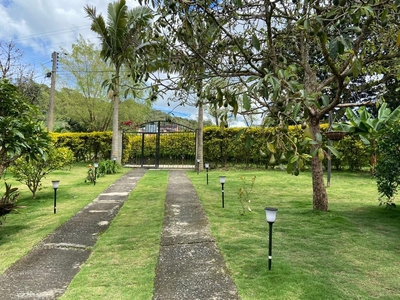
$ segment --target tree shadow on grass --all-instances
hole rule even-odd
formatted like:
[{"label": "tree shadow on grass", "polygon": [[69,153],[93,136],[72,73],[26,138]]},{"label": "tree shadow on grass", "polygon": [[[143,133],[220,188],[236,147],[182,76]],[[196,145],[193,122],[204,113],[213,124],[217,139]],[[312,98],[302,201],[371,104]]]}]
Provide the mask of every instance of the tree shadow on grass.
[{"label": "tree shadow on grass", "polygon": [[28,228],[28,226],[22,225],[8,225],[6,220],[4,223],[4,220],[2,225],[0,225],[0,245],[2,245],[6,243],[14,241],[13,240],[13,236],[20,231],[24,230]]}]

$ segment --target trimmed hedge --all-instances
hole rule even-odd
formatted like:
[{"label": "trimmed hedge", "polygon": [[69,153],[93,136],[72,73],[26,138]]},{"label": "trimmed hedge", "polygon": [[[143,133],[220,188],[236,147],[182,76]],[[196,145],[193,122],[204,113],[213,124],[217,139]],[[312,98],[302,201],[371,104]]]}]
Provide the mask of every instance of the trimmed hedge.
[{"label": "trimmed hedge", "polygon": [[112,132],[92,132],[90,133],[51,133],[51,137],[56,147],[66,147],[70,149],[74,154],[75,159],[78,161],[91,161],[96,158],[110,159],[111,153]]},{"label": "trimmed hedge", "polygon": [[[267,144],[270,140],[272,134],[285,129],[277,128],[261,128],[257,127],[247,128],[226,128],[222,131],[218,126],[204,127],[204,160],[210,163],[212,167],[239,166],[266,168],[287,163],[287,158],[281,153],[275,153],[272,159],[272,154],[268,149]],[[91,133],[51,133],[56,147],[67,147],[72,150],[77,161],[90,161],[96,158],[110,159],[111,149],[112,132],[93,132]],[[369,148],[363,144],[359,137],[354,135],[349,135],[339,141],[333,141],[332,145],[343,155],[339,158],[332,156],[332,166],[337,169],[348,168],[352,170],[359,170],[369,166],[371,152]],[[195,146],[195,140],[193,136],[179,133],[170,133],[166,139],[160,138],[160,158],[194,158]],[[122,162],[127,162],[141,155],[141,134],[135,135],[125,135],[123,141],[123,153]],[[155,135],[145,134],[145,157],[154,157],[156,144]],[[298,147],[301,147],[301,142],[304,137],[304,131],[296,126],[289,126],[287,134],[298,139]],[[321,124],[321,130],[325,147],[328,141],[323,133],[328,129],[328,124]]]}]

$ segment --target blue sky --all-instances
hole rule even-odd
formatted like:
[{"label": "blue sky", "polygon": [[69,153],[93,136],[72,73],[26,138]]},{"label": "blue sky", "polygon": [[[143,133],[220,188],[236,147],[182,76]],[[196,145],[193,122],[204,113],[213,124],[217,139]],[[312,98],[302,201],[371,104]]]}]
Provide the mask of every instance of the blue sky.
[{"label": "blue sky", "polygon": [[[83,7],[88,4],[97,8],[97,13],[101,13],[106,16],[107,8],[108,4],[115,0],[0,0],[0,42],[8,44],[11,40],[15,43],[17,48],[24,52],[23,61],[35,70],[35,80],[39,83],[50,84],[50,78],[45,77],[46,72],[50,70],[52,65],[51,54],[55,51],[60,52],[61,48],[69,50],[72,44],[75,43],[80,35],[94,43],[98,42],[97,35],[90,30],[90,20],[86,18],[86,14]],[[153,108],[167,112],[173,111],[174,115],[193,119],[197,119],[197,108],[189,105],[181,106],[171,103],[171,107],[167,105],[167,99],[159,99],[153,104]],[[137,0],[125,0],[129,7],[138,7]],[[233,119],[231,123],[236,123]]]},{"label": "blue sky", "polygon": [[[94,33],[90,30],[90,20],[85,17],[84,6],[87,4],[95,6],[98,12],[106,15],[107,7],[111,0],[0,0],[0,42],[8,44],[11,40],[15,43],[17,48],[23,52],[23,62],[31,67],[35,69],[35,80],[40,83],[50,84],[50,79],[45,77],[46,69],[50,70],[52,65],[51,54],[55,51],[60,52],[61,48],[69,50],[72,43],[76,42],[79,35],[93,42],[97,43],[98,39]],[[173,111],[176,116],[191,118],[197,118],[197,109],[190,106],[180,106]],[[154,105],[154,108],[167,112],[171,112],[171,107],[167,106],[167,100],[159,99]],[[134,7],[138,5],[136,0],[127,0],[128,7]]]}]

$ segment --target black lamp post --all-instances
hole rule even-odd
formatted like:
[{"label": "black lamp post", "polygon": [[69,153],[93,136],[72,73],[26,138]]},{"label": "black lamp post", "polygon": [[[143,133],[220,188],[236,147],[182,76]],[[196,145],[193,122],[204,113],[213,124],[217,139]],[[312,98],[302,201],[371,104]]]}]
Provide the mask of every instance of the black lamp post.
[{"label": "black lamp post", "polygon": [[269,247],[268,266],[268,270],[271,270],[272,256],[272,228],[274,221],[275,223],[277,211],[279,209],[266,207],[265,209],[266,215],[266,219],[269,224]]},{"label": "black lamp post", "polygon": [[226,180],[226,176],[221,176],[219,177],[222,189],[222,208],[224,208],[224,185]]},{"label": "black lamp post", "polygon": [[113,162],[115,166],[116,163],[116,157],[113,157]]},{"label": "black lamp post", "polygon": [[197,159],[197,176],[199,174],[200,164],[200,159]]},{"label": "black lamp post", "polygon": [[96,185],[97,175],[98,162],[95,162],[94,165],[95,170],[94,175],[94,185]]},{"label": "black lamp post", "polygon": [[54,191],[54,214],[56,214],[56,193],[59,186],[59,182],[60,182],[59,180],[55,180],[53,181],[52,182],[52,183]]},{"label": "black lamp post", "polygon": [[208,186],[208,175],[209,167],[209,163],[205,163],[206,173],[206,180]]}]

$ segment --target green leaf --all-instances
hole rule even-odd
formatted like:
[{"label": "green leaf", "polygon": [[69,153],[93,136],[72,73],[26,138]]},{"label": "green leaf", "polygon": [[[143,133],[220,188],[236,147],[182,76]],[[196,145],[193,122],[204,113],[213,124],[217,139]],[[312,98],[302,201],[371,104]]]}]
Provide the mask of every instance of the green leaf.
[{"label": "green leaf", "polygon": [[330,41],[329,46],[330,55],[331,55],[334,60],[337,57],[339,49],[338,42],[338,40],[336,39],[334,39]]},{"label": "green leaf", "polygon": [[289,161],[289,164],[292,164],[298,161],[299,157],[298,155],[295,155],[291,157]]},{"label": "green leaf", "polygon": [[243,6],[242,1],[243,0],[233,0],[232,2],[235,6],[242,7]]},{"label": "green leaf", "polygon": [[301,102],[297,102],[294,107],[293,112],[293,118],[296,119],[300,110],[301,106]]},{"label": "green leaf", "polygon": [[276,151],[275,147],[273,143],[268,142],[267,145],[268,150],[273,153],[276,153]]},{"label": "green leaf", "polygon": [[310,23],[309,19],[306,19],[303,24],[305,29],[308,31],[310,28]]},{"label": "green leaf", "polygon": [[251,107],[250,99],[247,94],[243,94],[243,108],[247,111],[249,111]]},{"label": "green leaf", "polygon": [[254,33],[252,36],[252,45],[255,49],[259,51],[260,49],[260,42],[258,38]]},{"label": "green leaf", "polygon": [[321,98],[322,102],[324,106],[328,106],[329,104],[329,97],[326,95],[322,95]]},{"label": "green leaf", "polygon": [[316,140],[318,143],[322,143],[322,137],[321,133],[318,132],[316,135]]},{"label": "green leaf", "polygon": [[364,134],[360,134],[359,136],[361,140],[365,145],[369,145],[371,144],[369,140],[368,141],[368,137],[367,139]]},{"label": "green leaf", "polygon": [[327,147],[331,152],[332,154],[339,158],[341,157],[341,155],[335,148],[331,146],[327,146]]},{"label": "green leaf", "polygon": [[356,33],[361,33],[362,31],[360,27],[356,26],[352,26],[348,27],[344,30],[347,31],[352,31]]}]

